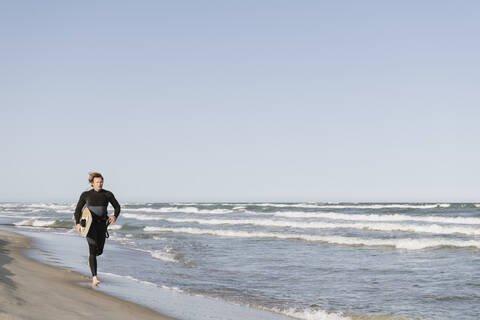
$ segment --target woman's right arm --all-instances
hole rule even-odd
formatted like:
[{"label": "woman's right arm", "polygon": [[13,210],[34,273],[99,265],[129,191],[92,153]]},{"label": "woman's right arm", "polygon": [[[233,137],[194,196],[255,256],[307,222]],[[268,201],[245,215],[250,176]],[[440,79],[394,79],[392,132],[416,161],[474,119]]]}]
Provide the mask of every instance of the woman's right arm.
[{"label": "woman's right arm", "polygon": [[77,203],[77,204],[74,215],[76,225],[79,225],[82,212],[81,212],[86,202],[86,198],[87,192],[83,192],[80,197]]}]

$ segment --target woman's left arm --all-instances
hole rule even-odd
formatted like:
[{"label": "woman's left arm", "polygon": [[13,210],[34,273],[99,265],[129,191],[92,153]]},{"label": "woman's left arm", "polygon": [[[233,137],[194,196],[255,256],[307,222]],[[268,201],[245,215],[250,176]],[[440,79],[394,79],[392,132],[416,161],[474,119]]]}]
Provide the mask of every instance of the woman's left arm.
[{"label": "woman's left arm", "polygon": [[115,223],[120,213],[121,207],[120,209],[120,205],[113,194],[114,193],[109,192],[109,196],[108,199],[114,208],[114,216],[109,218],[110,222],[111,223]]}]

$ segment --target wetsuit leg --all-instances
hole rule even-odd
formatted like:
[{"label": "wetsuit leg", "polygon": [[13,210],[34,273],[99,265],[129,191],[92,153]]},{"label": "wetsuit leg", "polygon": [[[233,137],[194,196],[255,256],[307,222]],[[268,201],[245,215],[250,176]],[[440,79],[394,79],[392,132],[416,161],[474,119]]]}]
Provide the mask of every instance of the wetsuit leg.
[{"label": "wetsuit leg", "polygon": [[97,255],[100,256],[103,252],[104,247],[106,238],[106,231],[107,227],[105,223],[99,223],[98,227],[97,240]]},{"label": "wetsuit leg", "polygon": [[91,271],[93,276],[97,276],[97,260],[96,256],[102,255],[105,242],[105,235],[107,227],[105,223],[99,222],[98,223],[93,221],[87,235],[87,240],[89,247],[89,262]]},{"label": "wetsuit leg", "polygon": [[97,274],[97,261],[96,257],[97,251],[98,251],[96,242],[94,239],[87,237],[87,241],[89,246],[89,265],[91,270],[92,276],[96,276]]},{"label": "wetsuit leg", "polygon": [[89,230],[86,238],[89,246],[89,263],[92,275],[92,276],[96,276],[97,274],[97,260],[96,258],[98,250],[98,244],[97,246],[98,240],[97,241],[98,238],[97,223],[93,220]]}]

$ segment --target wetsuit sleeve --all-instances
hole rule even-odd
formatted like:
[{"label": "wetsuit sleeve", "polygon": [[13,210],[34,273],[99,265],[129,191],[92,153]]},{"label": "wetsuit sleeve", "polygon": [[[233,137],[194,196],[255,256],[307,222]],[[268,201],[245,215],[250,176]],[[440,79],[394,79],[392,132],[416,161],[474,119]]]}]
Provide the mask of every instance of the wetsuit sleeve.
[{"label": "wetsuit sleeve", "polygon": [[83,192],[80,197],[77,204],[74,215],[76,225],[77,223],[79,225],[82,212],[81,212],[86,202],[86,198],[87,194],[86,192]]},{"label": "wetsuit sleeve", "polygon": [[111,203],[114,208],[114,215],[117,219],[121,210],[120,205],[114,196],[113,193],[109,192],[109,196],[108,199],[110,203]]}]

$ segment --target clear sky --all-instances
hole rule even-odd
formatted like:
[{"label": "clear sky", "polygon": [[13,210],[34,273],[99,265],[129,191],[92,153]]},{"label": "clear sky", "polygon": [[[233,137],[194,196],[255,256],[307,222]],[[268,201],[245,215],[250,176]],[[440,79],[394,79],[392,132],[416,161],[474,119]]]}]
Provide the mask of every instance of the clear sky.
[{"label": "clear sky", "polygon": [[88,188],[88,171],[100,171],[105,177],[104,188],[113,191],[119,201],[445,201],[479,201],[480,132],[480,3],[476,1],[199,1],[58,1],[0,1],[0,168],[1,172],[0,201],[77,201],[80,193]]}]

